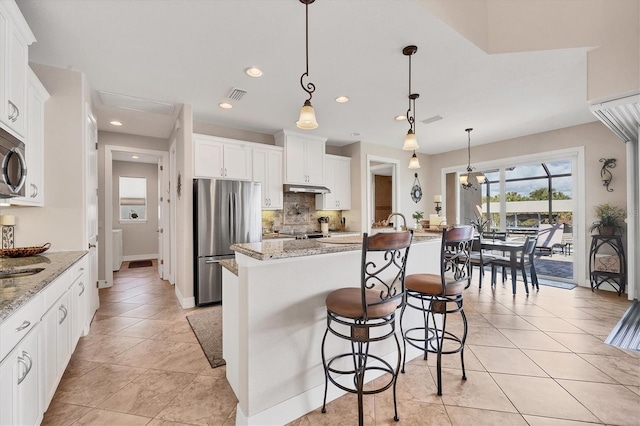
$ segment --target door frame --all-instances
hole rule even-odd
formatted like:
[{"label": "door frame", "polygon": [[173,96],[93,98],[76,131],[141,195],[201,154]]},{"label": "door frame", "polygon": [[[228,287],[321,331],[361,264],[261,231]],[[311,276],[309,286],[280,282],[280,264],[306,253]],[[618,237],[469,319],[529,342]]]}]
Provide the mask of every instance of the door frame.
[{"label": "door frame", "polygon": [[[585,161],[585,150],[583,146],[506,158],[490,161],[475,163],[476,170],[499,168],[508,165],[551,161],[562,159],[572,159],[572,179],[574,193],[572,199],[572,206],[574,222],[573,228],[574,232],[573,237],[574,254],[573,261],[573,282],[584,287],[591,287],[586,272],[586,255],[580,255],[586,253],[586,208]],[[460,165],[441,169],[441,182],[445,185],[447,173],[456,173],[456,183],[460,174],[466,172],[466,165]],[[455,193],[457,206],[460,206],[460,185],[456,185],[457,189]],[[456,209],[456,223],[460,223],[460,209]],[[501,192],[504,192],[503,182],[501,178]]]},{"label": "door frame", "polygon": [[[105,269],[104,282],[100,287],[111,287],[113,284],[113,242],[111,237],[113,226],[113,202],[113,175],[112,171],[113,155],[114,152],[125,152],[135,154],[142,154],[158,156],[163,167],[162,173],[158,173],[158,187],[161,188],[162,193],[167,193],[169,185],[168,160],[168,152],[155,150],[135,148],[123,146],[109,145],[105,145],[104,152],[105,188],[104,194],[105,204],[104,238],[105,256]],[[169,233],[162,233],[163,244],[163,253],[158,253],[159,256],[164,256],[166,252],[170,250],[170,244]],[[161,230],[167,227],[167,217],[163,214],[162,223],[157,224]],[[161,209],[166,208],[162,203],[169,203],[168,198],[158,201]]]},{"label": "door frame", "polygon": [[[398,194],[400,193],[400,184],[398,176],[398,166],[400,160],[396,159],[371,155],[367,155],[367,169],[366,174],[367,178],[366,187],[366,196],[365,209],[363,209],[363,215],[364,219],[361,228],[361,232],[371,233],[371,226],[374,220],[375,214],[374,180],[375,169],[391,167],[392,185],[392,212],[398,212],[400,209]],[[379,165],[372,165],[372,163],[382,163]]]}]

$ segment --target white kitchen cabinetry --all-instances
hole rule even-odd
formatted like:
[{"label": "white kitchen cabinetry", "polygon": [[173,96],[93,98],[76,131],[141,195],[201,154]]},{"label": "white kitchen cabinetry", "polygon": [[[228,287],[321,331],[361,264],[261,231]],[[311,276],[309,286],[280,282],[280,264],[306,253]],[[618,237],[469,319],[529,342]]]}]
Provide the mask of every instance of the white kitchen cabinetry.
[{"label": "white kitchen cabinetry", "polygon": [[325,178],[324,185],[330,189],[332,193],[316,195],[316,210],[349,210],[351,207],[351,189],[350,178],[351,160],[349,157],[345,157],[330,155],[325,155]]},{"label": "white kitchen cabinetry", "polygon": [[262,208],[268,210],[281,210],[283,207],[283,150],[280,148],[253,148],[253,180],[261,183],[262,201]]},{"label": "white kitchen cabinetry", "polygon": [[88,274],[86,272],[88,267],[87,263],[87,259],[83,257],[79,262],[72,266],[72,282],[69,288],[69,295],[71,307],[71,333],[70,340],[72,353],[79,339],[84,333],[85,325],[88,313],[87,292],[89,284],[87,280]]},{"label": "white kitchen cabinetry", "polygon": [[36,40],[14,1],[0,1],[0,123],[6,129],[12,132],[23,141],[25,137],[27,128],[27,81],[28,59],[28,46]]},{"label": "white kitchen cabinetry", "polygon": [[[71,326],[73,315],[69,288],[72,275],[68,270],[48,286],[45,292],[45,304],[48,308],[42,318],[43,346],[43,387],[42,391],[43,401],[43,408],[46,410],[53,396],[71,355],[72,347],[72,333]],[[55,298],[50,304],[47,301]]]},{"label": "white kitchen cabinetry", "polygon": [[40,376],[43,372],[40,360],[40,326],[36,325],[10,354],[0,364],[0,425],[34,425],[42,423],[43,411],[41,407],[40,384]]},{"label": "white kitchen cabinetry", "polygon": [[28,118],[28,125],[25,146],[25,153],[27,169],[27,175],[25,185],[25,196],[12,199],[10,203],[17,205],[44,206],[44,103],[49,98],[49,94],[30,68],[28,70],[28,88],[27,92],[28,98],[27,108]]},{"label": "white kitchen cabinetry", "polygon": [[193,134],[193,141],[194,165],[194,177],[231,179],[240,180],[252,180],[252,149],[250,145],[228,139],[205,135]]},{"label": "white kitchen cabinetry", "polygon": [[285,183],[294,184],[319,185],[324,185],[324,163],[326,138],[293,133],[286,131],[281,131],[275,135],[276,145],[284,147],[285,165]]}]

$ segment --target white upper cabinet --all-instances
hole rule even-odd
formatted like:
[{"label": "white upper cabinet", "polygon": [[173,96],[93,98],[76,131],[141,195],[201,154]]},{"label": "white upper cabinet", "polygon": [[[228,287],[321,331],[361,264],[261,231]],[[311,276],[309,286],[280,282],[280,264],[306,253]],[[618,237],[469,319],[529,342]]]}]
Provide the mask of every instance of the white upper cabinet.
[{"label": "white upper cabinet", "polygon": [[251,145],[228,139],[198,134],[193,134],[193,141],[194,165],[194,177],[243,180],[252,180],[252,150]]},{"label": "white upper cabinet", "polygon": [[275,135],[276,145],[284,147],[285,165],[285,183],[294,184],[319,185],[324,185],[324,163],[326,138],[289,132],[287,131],[282,131]]},{"label": "white upper cabinet", "polygon": [[276,147],[272,148],[253,148],[253,180],[261,182],[262,202],[262,208],[266,210],[278,210],[283,208],[283,148]]},{"label": "white upper cabinet", "polygon": [[17,205],[44,206],[44,107],[44,103],[49,98],[49,94],[30,68],[28,70],[28,88],[27,93],[28,101],[27,105],[28,119],[27,135],[25,146],[25,157],[27,168],[27,173],[25,185],[25,196],[12,199],[10,203]]},{"label": "white upper cabinet", "polygon": [[349,210],[351,207],[351,195],[350,176],[351,160],[349,157],[345,157],[330,155],[325,155],[325,159],[324,174],[325,178],[324,185],[330,189],[332,193],[316,195],[316,210]]},{"label": "white upper cabinet", "polygon": [[21,139],[25,140],[27,129],[27,84],[28,58],[28,46],[36,40],[14,1],[0,1],[0,125]]}]

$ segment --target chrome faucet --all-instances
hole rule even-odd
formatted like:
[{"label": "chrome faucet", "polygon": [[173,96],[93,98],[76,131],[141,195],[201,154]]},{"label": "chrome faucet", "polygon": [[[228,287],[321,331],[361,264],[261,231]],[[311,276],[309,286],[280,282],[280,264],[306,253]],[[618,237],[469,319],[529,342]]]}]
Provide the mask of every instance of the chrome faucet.
[{"label": "chrome faucet", "polygon": [[392,212],[388,217],[386,221],[388,225],[390,219],[394,216],[400,216],[403,220],[404,224],[403,227],[399,227],[396,223],[395,229],[400,231],[404,229],[402,228],[406,229],[406,226],[407,224],[405,216],[401,213],[396,212]]}]

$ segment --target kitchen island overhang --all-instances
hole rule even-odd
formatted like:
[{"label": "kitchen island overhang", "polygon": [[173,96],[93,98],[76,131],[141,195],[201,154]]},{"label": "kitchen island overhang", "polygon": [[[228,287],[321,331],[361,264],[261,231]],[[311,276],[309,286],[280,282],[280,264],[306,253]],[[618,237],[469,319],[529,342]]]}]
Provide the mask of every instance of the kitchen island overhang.
[{"label": "kitchen island overhang", "polygon": [[[285,424],[321,406],[324,392],[324,373],[321,356],[321,343],[326,327],[326,314],[325,299],[330,292],[340,287],[360,287],[361,244],[324,243],[317,240],[296,240],[292,241],[272,241],[234,245],[232,249],[236,252],[237,276],[226,269],[223,273],[223,356],[227,363],[226,372],[228,380],[238,399],[236,424]],[[407,264],[407,274],[439,271],[440,235],[435,234],[415,237],[411,247]],[[395,343],[381,341],[374,350],[393,363],[397,358]],[[327,353],[338,353],[350,350],[347,342],[331,339],[327,343]],[[405,325],[409,327],[421,321],[421,317],[405,314]],[[329,387],[328,402],[345,393],[334,387]],[[408,360],[422,354],[417,350],[409,350]],[[400,340],[399,315],[396,321],[396,331]]]}]

